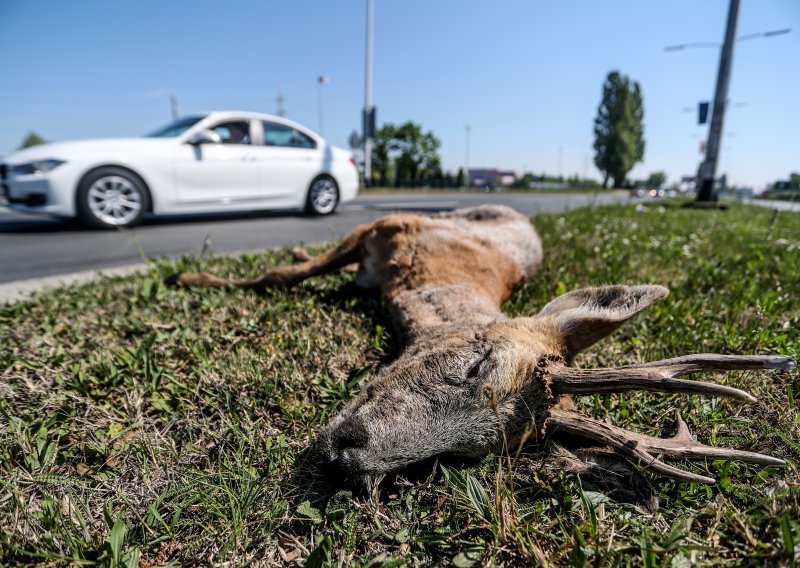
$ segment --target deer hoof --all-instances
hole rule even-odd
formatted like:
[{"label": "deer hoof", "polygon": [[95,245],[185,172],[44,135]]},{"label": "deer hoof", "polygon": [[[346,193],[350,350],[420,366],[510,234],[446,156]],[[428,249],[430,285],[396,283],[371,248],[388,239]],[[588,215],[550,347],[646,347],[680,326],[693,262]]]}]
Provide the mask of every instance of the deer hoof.
[{"label": "deer hoof", "polygon": [[181,284],[180,279],[182,275],[181,271],[166,277],[163,281],[165,285],[172,287],[176,287]]}]

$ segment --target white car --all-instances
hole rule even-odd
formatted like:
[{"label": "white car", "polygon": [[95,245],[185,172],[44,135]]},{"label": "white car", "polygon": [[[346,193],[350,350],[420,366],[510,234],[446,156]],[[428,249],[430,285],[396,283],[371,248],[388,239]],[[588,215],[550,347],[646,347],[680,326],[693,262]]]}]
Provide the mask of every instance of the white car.
[{"label": "white car", "polygon": [[321,137],[298,124],[276,116],[242,112],[213,112],[184,117],[142,138],[91,140],[51,143],[18,151],[0,159],[0,202],[15,210],[64,217],[78,217],[89,225],[102,228],[135,226],[147,213],[164,214],[246,211],[264,209],[302,209],[312,215],[331,214],[339,203],[354,199],[360,182],[352,153],[329,144]]}]

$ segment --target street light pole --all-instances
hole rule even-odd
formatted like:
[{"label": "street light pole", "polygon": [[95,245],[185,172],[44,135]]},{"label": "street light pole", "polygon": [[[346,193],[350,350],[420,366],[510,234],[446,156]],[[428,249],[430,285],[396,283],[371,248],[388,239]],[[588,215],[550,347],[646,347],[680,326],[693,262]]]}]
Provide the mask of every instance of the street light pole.
[{"label": "street light pole", "polygon": [[329,78],[321,74],[318,78],[318,99],[319,121],[319,131],[320,135],[324,137],[323,110],[323,98],[322,91],[323,85],[329,83]]},{"label": "street light pole", "polygon": [[711,122],[710,126],[705,159],[700,168],[697,183],[697,202],[715,202],[719,199],[715,189],[716,172],[718,164],[720,144],[727,101],[733,57],[733,51],[736,40],[736,31],[740,4],[740,0],[730,0],[725,37],[720,57]]},{"label": "street light pole", "polygon": [[373,0],[367,0],[366,44],[365,79],[365,104],[362,122],[364,155],[364,182],[367,187],[371,186],[372,160],[372,141],[370,129],[370,118],[372,115],[372,53],[373,31]]},{"label": "street light pole", "polygon": [[176,121],[179,117],[179,109],[177,99],[175,95],[171,93],[170,99],[172,119]]},{"label": "street light pole", "polygon": [[465,188],[469,188],[471,183],[470,179],[469,170],[470,144],[471,127],[468,123],[465,127],[465,132],[466,136],[465,143],[465,153],[464,180]]}]

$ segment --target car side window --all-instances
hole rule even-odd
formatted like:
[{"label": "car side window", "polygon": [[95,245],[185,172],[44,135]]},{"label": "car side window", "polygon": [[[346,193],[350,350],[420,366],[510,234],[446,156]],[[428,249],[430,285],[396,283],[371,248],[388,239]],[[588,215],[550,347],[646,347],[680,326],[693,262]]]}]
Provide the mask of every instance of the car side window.
[{"label": "car side window", "polygon": [[211,129],[219,135],[223,144],[251,144],[250,126],[248,121],[229,121],[218,124]]},{"label": "car side window", "polygon": [[264,144],[268,146],[273,146],[299,148],[316,148],[316,143],[311,137],[291,127],[273,122],[263,121],[264,139]]}]

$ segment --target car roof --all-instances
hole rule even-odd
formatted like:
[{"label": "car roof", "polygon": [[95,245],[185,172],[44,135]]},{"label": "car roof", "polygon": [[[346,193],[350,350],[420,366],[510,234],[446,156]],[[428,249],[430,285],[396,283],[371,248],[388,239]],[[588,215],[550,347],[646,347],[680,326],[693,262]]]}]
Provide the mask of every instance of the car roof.
[{"label": "car roof", "polygon": [[238,118],[252,120],[266,120],[286,125],[295,128],[320,140],[324,140],[323,137],[307,127],[303,125],[279,116],[248,111],[223,110],[225,111],[213,111],[202,113],[206,119],[211,119],[215,120],[224,119],[234,119]]}]

